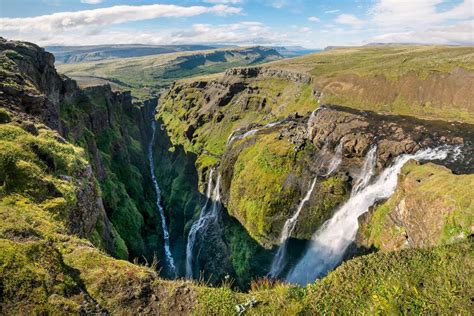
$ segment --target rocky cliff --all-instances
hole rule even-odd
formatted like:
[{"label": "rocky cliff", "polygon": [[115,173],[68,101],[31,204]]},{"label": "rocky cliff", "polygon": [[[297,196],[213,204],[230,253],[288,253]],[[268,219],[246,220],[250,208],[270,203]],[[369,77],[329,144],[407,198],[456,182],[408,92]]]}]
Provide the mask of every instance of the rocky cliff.
[{"label": "rocky cliff", "polygon": [[[71,226],[83,236],[88,237],[110,253],[118,257],[131,259],[144,256],[151,260],[155,254],[161,257],[161,233],[158,217],[154,208],[155,195],[149,184],[150,182],[146,151],[150,134],[149,125],[157,99],[152,99],[135,105],[129,92],[120,93],[112,91],[110,86],[98,86],[83,90],[79,89],[74,81],[59,76],[54,67],[54,57],[34,44],[2,40],[2,93],[0,97],[3,107],[9,110],[18,121],[29,131],[36,134],[35,124],[43,123],[60,134],[63,142],[67,140],[86,149],[85,156],[91,163],[87,170],[81,172],[81,177],[85,177],[93,188],[86,188],[77,194],[79,212],[72,212],[77,218],[71,219]],[[95,226],[98,232],[91,235]]]},{"label": "rocky cliff", "polygon": [[[461,148],[462,156],[438,162],[454,172],[453,178],[464,177],[457,174],[465,174],[468,184],[472,179],[473,127],[466,123],[451,123],[439,120],[423,120],[412,117],[384,114],[328,104],[320,105],[321,94],[311,86],[311,76],[283,70],[254,67],[230,69],[220,77],[175,83],[161,99],[157,116],[170,140],[169,148],[179,148],[193,157],[191,161],[195,166],[196,188],[203,192],[210,168],[218,168],[222,176],[222,202],[230,216],[236,218],[255,241],[262,247],[270,249],[280,243],[280,237],[285,221],[295,213],[301,200],[309,188],[313,179],[317,180],[308,202],[303,206],[291,236],[294,249],[300,249],[319,227],[332,216],[337,207],[349,199],[351,191],[360,177],[366,155],[372,147],[376,147],[375,174],[379,173],[401,155],[414,153],[423,148],[446,146]],[[435,212],[433,216],[440,226],[449,225],[450,219],[441,212]],[[469,221],[465,214],[470,213],[468,204],[462,204],[459,221]],[[330,162],[340,155],[338,169],[329,174]],[[426,236],[439,235],[441,230],[426,227]],[[453,208],[464,197],[454,197],[448,208]],[[361,242],[358,247],[372,248],[373,244]],[[183,232],[193,221],[190,215]],[[440,244],[423,241],[427,245]],[[411,196],[420,196],[418,191]],[[471,234],[466,232],[464,238]]]},{"label": "rocky cliff", "polygon": [[[156,115],[159,125],[153,150],[156,173],[163,192],[163,203],[169,223],[172,251],[182,271],[188,233],[206,201],[205,186],[220,173],[220,208],[215,221],[199,234],[194,269],[203,279],[223,286],[212,288],[195,282],[159,279],[157,272],[163,260],[159,219],[153,204],[155,196],[148,177],[146,154],[150,131],[147,124],[157,99],[135,104],[130,94],[114,92],[108,85],[79,90],[74,82],[58,76],[52,65],[52,57],[34,44],[2,41],[0,97],[0,290],[0,313],[114,313],[235,314],[237,304],[245,306],[247,314],[354,313],[468,313],[472,308],[472,259],[472,244],[473,128],[469,123],[426,120],[323,103],[313,77],[290,70],[250,68],[230,70],[219,76],[177,82],[161,97]],[[353,252],[346,254],[346,261],[327,276],[304,288],[268,279],[253,280],[267,274],[286,220],[293,215],[308,194],[291,235],[288,259],[290,267],[300,257],[312,235],[344,202],[351,198],[363,171],[367,155],[376,145],[375,177],[399,157],[426,148],[449,146],[452,150],[447,159],[430,163],[410,161],[402,170],[395,193],[387,200],[378,202],[359,220],[360,228]],[[115,259],[104,252],[125,260],[145,255],[144,266]],[[249,293],[233,292],[233,288],[249,289]],[[374,252],[351,259],[353,255]]]}]

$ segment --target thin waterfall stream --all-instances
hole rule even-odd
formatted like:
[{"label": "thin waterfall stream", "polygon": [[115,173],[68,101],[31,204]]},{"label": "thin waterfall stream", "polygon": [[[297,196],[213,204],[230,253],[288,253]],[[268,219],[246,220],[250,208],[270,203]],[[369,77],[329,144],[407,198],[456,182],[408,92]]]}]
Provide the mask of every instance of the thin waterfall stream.
[{"label": "thin waterfall stream", "polygon": [[218,174],[214,188],[212,188],[214,169],[210,169],[209,178],[206,191],[206,201],[200,212],[198,220],[193,223],[189,232],[186,248],[186,277],[193,278],[194,276],[193,268],[194,250],[198,233],[205,230],[209,224],[217,222],[220,208],[220,183],[221,179],[220,174]]},{"label": "thin waterfall stream", "polygon": [[287,249],[288,243],[288,239],[291,235],[296,226],[297,220],[302,209],[305,204],[310,198],[312,192],[313,192],[317,179],[317,177],[315,177],[312,182],[309,189],[304,198],[300,202],[297,210],[292,217],[287,220],[284,225],[280,238],[280,245],[278,250],[272,262],[271,268],[269,276],[273,278],[277,277],[282,271],[285,263],[284,260],[286,256]]},{"label": "thin waterfall stream", "polygon": [[425,161],[434,160],[444,160],[453,149],[452,147],[444,146],[433,149],[424,149],[412,154],[404,154],[396,158],[392,165],[383,170],[379,176],[370,184],[366,181],[367,185],[364,187],[359,187],[357,192],[353,193],[347,202],[342,205],[336,212],[333,217],[324,223],[313,236],[311,245],[297,265],[291,270],[286,279],[289,282],[305,285],[326,274],[340,263],[348,247],[354,242],[358,228],[358,220],[359,216],[367,212],[369,208],[377,202],[388,198],[393,194],[396,188],[398,180],[398,175],[405,163],[412,159]]},{"label": "thin waterfall stream", "polygon": [[169,233],[166,221],[166,219],[163,207],[161,205],[161,190],[157,181],[154,168],[153,147],[155,139],[156,127],[156,122],[153,117],[151,126],[152,128],[152,136],[148,148],[148,155],[150,171],[151,176],[153,184],[155,189],[156,195],[156,206],[158,210],[161,219],[161,223],[163,232],[165,257],[166,263],[172,275],[176,276],[176,269],[173,257],[170,248]]},{"label": "thin waterfall stream", "polygon": [[361,190],[366,187],[374,175],[375,174],[375,170],[377,159],[377,146],[373,145],[369,150],[365,158],[364,163],[359,176],[352,190],[351,195],[357,194]]},{"label": "thin waterfall stream", "polygon": [[240,130],[238,130],[234,131],[229,137],[227,141],[226,146],[230,146],[234,141],[246,138],[250,136],[254,135],[260,131],[263,130],[280,125],[285,121],[281,120],[269,123],[263,126],[252,129],[244,133],[239,135],[235,135],[235,133]]},{"label": "thin waterfall stream", "polygon": [[[270,271],[268,275],[273,278],[278,277],[282,272],[286,264],[285,259],[287,252],[288,244],[288,240],[296,227],[297,221],[303,207],[309,200],[316,184],[318,177],[317,175],[312,181],[308,190],[304,198],[300,202],[297,210],[285,223],[280,236],[280,245],[276,254],[273,259]],[[326,176],[331,174],[336,171],[342,161],[342,152],[343,144],[342,140],[336,148],[335,153],[329,161]],[[320,155],[317,161],[317,166],[322,167],[324,163],[324,158],[328,151],[328,142],[323,147]]]}]

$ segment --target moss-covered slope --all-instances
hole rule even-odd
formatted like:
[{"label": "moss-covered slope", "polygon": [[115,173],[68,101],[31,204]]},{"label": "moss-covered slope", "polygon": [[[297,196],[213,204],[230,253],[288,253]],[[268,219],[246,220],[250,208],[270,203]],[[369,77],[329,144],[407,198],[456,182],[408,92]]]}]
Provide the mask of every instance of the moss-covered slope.
[{"label": "moss-covered slope", "polygon": [[391,198],[376,207],[367,217],[362,220],[362,225],[359,231],[359,243],[368,248],[375,247],[384,251],[397,250],[410,247],[426,247],[449,243],[464,239],[474,233],[474,201],[472,195],[472,189],[474,185],[474,175],[455,175],[448,169],[431,163],[420,165],[415,162],[410,162],[402,170],[397,190]]}]

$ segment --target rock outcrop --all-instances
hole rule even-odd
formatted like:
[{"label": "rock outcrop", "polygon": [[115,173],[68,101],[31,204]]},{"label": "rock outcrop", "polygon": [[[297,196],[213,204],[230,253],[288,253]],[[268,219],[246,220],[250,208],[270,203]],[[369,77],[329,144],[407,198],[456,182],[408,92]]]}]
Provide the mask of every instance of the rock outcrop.
[{"label": "rock outcrop", "polygon": [[308,84],[312,84],[312,78],[310,75],[302,73],[288,71],[288,70],[279,69],[275,69],[267,67],[244,67],[242,68],[232,68],[225,71],[225,76],[234,76],[242,78],[277,78],[292,81],[297,83]]},{"label": "rock outcrop", "polygon": [[[155,253],[160,256],[160,244],[153,240],[144,240],[151,235],[160,235],[159,221],[153,207],[154,194],[152,189],[146,189],[150,180],[146,154],[150,132],[150,122],[157,100],[153,99],[134,104],[130,92],[114,92],[109,85],[93,87],[81,90],[74,81],[60,76],[54,68],[54,57],[42,48],[30,43],[8,41],[1,39],[0,44],[2,67],[0,89],[0,105],[15,114],[14,119],[33,132],[37,129],[38,124],[44,124],[61,134],[61,142],[69,141],[79,145],[85,149],[91,165],[75,174],[67,181],[80,184],[79,189],[76,193],[77,203],[71,215],[69,226],[71,231],[82,237],[93,238],[110,253],[123,258],[145,256],[151,261]],[[96,225],[100,226],[99,239],[96,235]],[[125,245],[119,234],[124,235]],[[99,179],[100,189],[96,186]]]}]

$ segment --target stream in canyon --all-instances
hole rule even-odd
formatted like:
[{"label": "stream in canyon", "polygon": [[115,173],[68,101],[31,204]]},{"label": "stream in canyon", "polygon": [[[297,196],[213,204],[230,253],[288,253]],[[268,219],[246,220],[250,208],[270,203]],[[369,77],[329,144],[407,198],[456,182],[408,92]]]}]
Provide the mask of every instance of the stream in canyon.
[{"label": "stream in canyon", "polygon": [[193,278],[195,273],[193,272],[194,266],[193,261],[194,255],[194,250],[196,243],[196,239],[199,233],[205,233],[209,225],[217,222],[220,208],[220,187],[221,177],[218,173],[214,188],[212,187],[213,183],[213,179],[214,169],[210,169],[209,178],[207,186],[206,195],[207,198],[205,203],[200,212],[198,220],[193,223],[189,232],[186,248],[186,277]]},{"label": "stream in canyon", "polygon": [[155,140],[156,126],[156,122],[154,118],[152,118],[152,136],[148,148],[148,157],[151,177],[156,194],[156,207],[160,216],[162,229],[163,230],[164,248],[166,263],[168,269],[169,274],[173,277],[177,276],[176,268],[174,262],[173,256],[172,256],[170,248],[169,233],[166,221],[166,219],[163,207],[161,205],[161,190],[158,183],[155,173],[155,167],[153,155],[153,147]]}]

